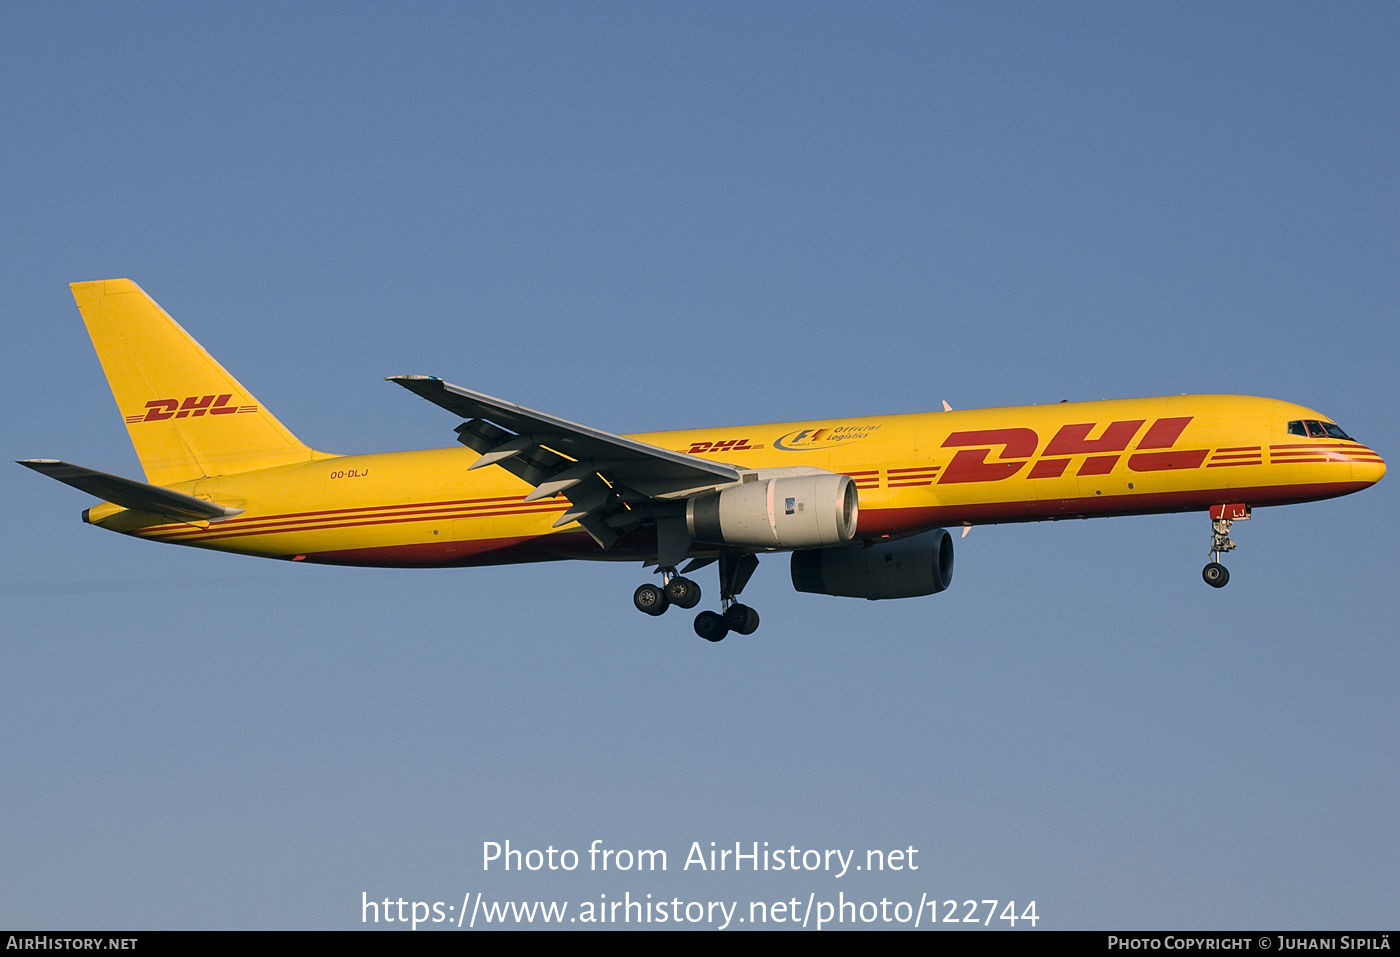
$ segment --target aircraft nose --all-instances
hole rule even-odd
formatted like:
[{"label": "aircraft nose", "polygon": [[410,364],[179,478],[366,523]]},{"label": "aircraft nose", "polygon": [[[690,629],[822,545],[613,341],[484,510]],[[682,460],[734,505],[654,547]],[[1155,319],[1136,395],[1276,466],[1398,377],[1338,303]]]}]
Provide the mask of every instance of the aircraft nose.
[{"label": "aircraft nose", "polygon": [[1363,451],[1353,452],[1351,456],[1353,480],[1365,483],[1369,485],[1377,482],[1386,474],[1386,463],[1379,454],[1367,448]]}]

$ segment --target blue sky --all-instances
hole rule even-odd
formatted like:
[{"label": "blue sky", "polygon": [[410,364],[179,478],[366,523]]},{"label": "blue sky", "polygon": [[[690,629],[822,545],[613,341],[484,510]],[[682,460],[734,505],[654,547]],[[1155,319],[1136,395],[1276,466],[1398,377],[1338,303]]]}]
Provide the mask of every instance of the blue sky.
[{"label": "blue sky", "polygon": [[[381,379],[422,372],[619,433],[748,422],[1191,392],[1263,394],[1316,407],[1393,461],[1396,457],[1400,14],[1386,4],[766,5],[424,5],[6,6],[0,10],[0,234],[5,244],[3,441],[8,458],[55,457],[134,477],[141,473],[65,284],[120,275],[135,279],[305,441],[338,453],[449,445],[456,420]],[[783,558],[765,558],[745,597],[764,614],[756,636],[707,646],[680,616],[649,620],[629,607],[636,566],[583,563],[422,572],[297,567],[135,542],[77,522],[90,498],[15,466],[2,471],[5,692],[0,698],[0,925],[57,927],[359,927],[361,895],[454,902],[465,894],[574,901],[648,892],[692,900],[829,895],[1037,900],[1041,928],[1393,927],[1400,855],[1394,478],[1350,499],[1260,511],[1237,531],[1228,589],[1199,581],[1210,533],[1203,514],[980,528],[959,542],[954,587],[929,599],[874,603],[795,594]],[[918,847],[920,871],[859,877],[695,874],[678,868],[693,840],[808,848]],[[481,843],[509,839],[518,847],[662,847],[673,860],[665,876],[483,874]]]}]

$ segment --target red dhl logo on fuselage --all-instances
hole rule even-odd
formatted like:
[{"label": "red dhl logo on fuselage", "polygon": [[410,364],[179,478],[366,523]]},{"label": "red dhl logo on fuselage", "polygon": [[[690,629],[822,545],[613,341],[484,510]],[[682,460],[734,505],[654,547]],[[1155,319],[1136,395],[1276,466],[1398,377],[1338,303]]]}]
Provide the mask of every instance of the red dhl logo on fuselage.
[{"label": "red dhl logo on fuselage", "polygon": [[689,449],[685,450],[686,454],[698,454],[755,450],[765,448],[762,444],[749,444],[748,438],[715,441],[702,441],[692,442]]},{"label": "red dhl logo on fuselage", "polygon": [[233,394],[190,396],[183,399],[168,398],[153,400],[146,403],[146,412],[124,417],[127,423],[147,422],[210,415],[223,415],[257,411],[257,405],[239,406],[228,405]]},{"label": "red dhl logo on fuselage", "polygon": [[[959,449],[937,479],[939,484],[997,481],[1012,477],[1028,466],[1040,445],[1039,435],[1028,427],[954,432],[943,441],[942,447]],[[1111,473],[1148,420],[1113,421],[1096,438],[1091,436],[1098,423],[1070,424],[1060,428],[1025,477],[1029,478],[1060,478],[1076,456],[1085,456],[1075,475],[1099,475]],[[1141,472],[1199,468],[1210,453],[1209,449],[1180,450],[1172,448],[1193,417],[1188,416],[1156,419],[1128,457],[1128,469]],[[986,461],[996,447],[1000,448],[999,461]]]}]

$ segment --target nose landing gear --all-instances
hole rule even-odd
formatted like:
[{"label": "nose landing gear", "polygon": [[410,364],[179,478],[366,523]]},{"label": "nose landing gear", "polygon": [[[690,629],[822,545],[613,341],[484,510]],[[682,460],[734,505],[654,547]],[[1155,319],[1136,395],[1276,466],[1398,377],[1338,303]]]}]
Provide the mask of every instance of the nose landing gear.
[{"label": "nose landing gear", "polygon": [[1219,561],[1221,555],[1235,549],[1236,543],[1228,537],[1231,524],[1237,520],[1247,520],[1251,517],[1249,506],[1242,504],[1213,505],[1209,512],[1212,523],[1212,544],[1210,552],[1213,560],[1205,566],[1202,573],[1203,580],[1212,587],[1221,588],[1229,582],[1229,572]]}]

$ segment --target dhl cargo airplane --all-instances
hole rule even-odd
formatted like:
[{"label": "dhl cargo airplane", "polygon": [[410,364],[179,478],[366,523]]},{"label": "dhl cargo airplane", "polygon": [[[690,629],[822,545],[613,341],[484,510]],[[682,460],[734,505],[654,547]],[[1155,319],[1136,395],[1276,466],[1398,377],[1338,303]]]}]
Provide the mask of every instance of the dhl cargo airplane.
[{"label": "dhl cargo airplane", "polygon": [[657,567],[662,584],[643,583],[633,594],[636,608],[651,615],[700,603],[700,587],[684,574],[718,563],[720,610],[699,612],[694,630],[711,641],[756,630],[759,615],[737,599],[764,553],[791,552],[791,580],[799,591],[875,600],[930,595],[948,588],[954,567],[950,528],[979,524],[1202,510],[1212,519],[1212,559],[1202,574],[1216,588],[1229,581],[1220,554],[1233,549],[1229,527],[1256,506],[1298,503],[1359,492],[1385,475],[1383,458],[1321,414],[1283,401],[1231,395],[1193,395],[960,411],[870,417],[617,436],[423,376],[395,376],[391,380],[460,417],[457,448],[347,456],[317,451],[302,443],[132,281],[121,279],[73,284],[74,294],[145,473],[144,483],[49,459],[19,463],[105,500],[83,512],[83,521],[136,537],[293,561],[389,567],[467,566],[573,558],[636,561]]}]

